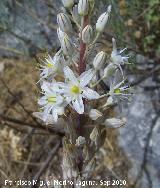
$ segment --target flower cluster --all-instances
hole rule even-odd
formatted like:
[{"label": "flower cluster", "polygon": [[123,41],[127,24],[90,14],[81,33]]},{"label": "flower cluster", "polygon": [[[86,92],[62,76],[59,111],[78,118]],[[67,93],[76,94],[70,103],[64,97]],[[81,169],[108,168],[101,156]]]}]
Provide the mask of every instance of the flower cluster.
[{"label": "flower cluster", "polygon": [[[111,9],[111,5],[108,6],[107,11],[100,15],[96,22],[95,26],[91,26],[89,17],[92,13],[94,5],[94,0],[79,0],[78,5],[74,5],[74,0],[62,0],[62,2],[67,11],[57,14],[57,20],[58,26],[57,33],[60,44],[61,47],[54,57],[48,56],[43,62],[41,66],[40,83],[41,83],[42,95],[38,102],[41,108],[41,118],[44,122],[48,123],[51,116],[55,123],[60,116],[64,117],[67,107],[79,114],[85,114],[93,120],[103,117],[103,111],[105,107],[117,101],[117,99],[126,99],[129,95],[129,87],[125,86],[125,82],[123,74],[122,67],[128,60],[128,56],[122,55],[125,49],[119,51],[116,46],[116,42],[114,38],[112,39],[113,43],[113,49],[110,56],[103,51],[98,52],[93,58],[93,51],[97,41],[105,29],[110,16]],[[110,83],[110,91],[106,93],[100,89],[100,82]],[[99,107],[94,107],[92,100],[99,100],[103,98],[104,102],[104,108]],[[114,81],[118,72],[121,76],[121,80],[115,84]],[[96,76],[101,74],[100,79]]]}]

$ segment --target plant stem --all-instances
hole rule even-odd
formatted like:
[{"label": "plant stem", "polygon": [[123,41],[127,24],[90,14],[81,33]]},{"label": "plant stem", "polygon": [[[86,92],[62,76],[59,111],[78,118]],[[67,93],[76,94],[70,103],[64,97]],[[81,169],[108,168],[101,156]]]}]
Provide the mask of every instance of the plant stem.
[{"label": "plant stem", "polygon": [[[85,71],[86,67],[86,59],[83,57],[85,57],[86,47],[87,47],[85,43],[83,42],[82,37],[82,32],[84,28],[88,25],[89,21],[89,17],[88,15],[84,17],[83,16],[81,25],[81,29],[80,33],[81,31],[80,46],[80,59],[78,67],[79,73],[79,75]],[[77,124],[78,124],[77,128],[77,132],[79,136],[81,135],[82,137],[83,132],[82,128],[83,120],[84,116],[82,115],[78,115],[78,120]],[[84,104],[85,107],[85,100],[83,100]]]},{"label": "plant stem", "polygon": [[88,16],[86,16],[83,18],[83,22],[81,28],[81,32],[80,47],[80,54],[79,69],[79,74],[83,73],[84,72],[86,68],[86,64],[84,56],[86,51],[86,44],[83,42],[82,37],[82,31],[85,27],[86,26],[87,26],[89,21]]},{"label": "plant stem", "polygon": [[[86,25],[87,27],[89,20],[89,16],[86,16],[82,18],[81,30],[80,47],[80,59],[78,67],[79,73],[80,76],[86,69],[86,60],[85,56],[86,50],[86,44],[83,42],[82,37],[82,32]],[[83,126],[81,126],[85,123],[83,122],[84,120],[84,115],[78,114],[77,123],[77,132],[78,136],[83,136]],[[83,160],[82,151],[79,151],[79,154],[77,159],[77,163],[79,170],[80,173],[82,170],[83,164]],[[85,107],[85,100],[83,100],[84,105]]]}]

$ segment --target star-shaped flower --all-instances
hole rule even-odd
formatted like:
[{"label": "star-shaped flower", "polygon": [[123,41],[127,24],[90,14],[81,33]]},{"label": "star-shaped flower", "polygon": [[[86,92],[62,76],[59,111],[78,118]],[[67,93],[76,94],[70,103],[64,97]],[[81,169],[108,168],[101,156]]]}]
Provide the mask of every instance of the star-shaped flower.
[{"label": "star-shaped flower", "polygon": [[122,54],[126,49],[127,48],[121,49],[123,50],[118,51],[116,46],[116,42],[114,38],[112,38],[113,48],[111,55],[111,61],[114,63],[118,65],[122,65],[126,63],[127,61],[128,63],[128,58],[130,57],[127,56],[123,56]]},{"label": "star-shaped flower", "polygon": [[77,78],[69,67],[65,67],[64,70],[64,74],[66,82],[67,83],[57,83],[57,85],[59,88],[57,91],[63,95],[68,104],[70,104],[72,108],[76,110],[79,114],[83,114],[84,112],[84,106],[83,99],[87,99],[91,100],[94,99],[98,99],[100,96],[97,92],[93,90],[86,86],[90,83],[90,82],[94,75],[94,71],[91,69],[85,72],[84,72]]},{"label": "star-shaped flower", "polygon": [[44,59],[46,60],[42,62],[45,64],[41,65],[41,70],[40,68],[41,72],[40,77],[43,79],[45,79],[49,77],[49,76],[53,76],[53,77],[57,75],[57,73],[59,73],[63,71],[62,64],[61,65],[60,53],[62,52],[58,51],[60,52],[57,52],[53,58],[52,58],[49,54],[47,58]]},{"label": "star-shaped flower", "polygon": [[45,123],[51,114],[53,119],[56,123],[58,119],[58,115],[63,115],[64,113],[64,108],[63,104],[64,98],[60,95],[55,92],[50,88],[52,88],[52,84],[47,82],[44,82],[41,87],[43,91],[43,96],[39,99],[38,103],[41,107],[43,111],[43,116],[42,118]]}]

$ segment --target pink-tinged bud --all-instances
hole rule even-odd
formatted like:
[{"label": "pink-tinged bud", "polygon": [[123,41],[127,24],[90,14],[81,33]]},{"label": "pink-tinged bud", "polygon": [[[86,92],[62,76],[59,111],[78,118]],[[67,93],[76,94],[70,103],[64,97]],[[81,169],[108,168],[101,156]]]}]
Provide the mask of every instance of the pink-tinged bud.
[{"label": "pink-tinged bud", "polygon": [[57,16],[57,21],[58,25],[62,31],[68,33],[66,32],[71,32],[72,30],[72,26],[71,22],[69,18],[66,14],[62,13],[59,13]]},{"label": "pink-tinged bud", "polygon": [[74,0],[62,0],[62,2],[65,8],[71,8],[74,4]]},{"label": "pink-tinged bud", "polygon": [[78,7],[78,13],[82,16],[84,16],[88,14],[89,12],[89,4],[88,0],[79,0]]},{"label": "pink-tinged bud", "polygon": [[84,43],[88,44],[92,41],[93,35],[93,30],[91,25],[88,25],[83,29],[82,34],[82,39]]},{"label": "pink-tinged bud", "polygon": [[96,56],[93,61],[93,65],[96,70],[99,70],[105,62],[106,60],[106,53],[102,51],[100,52],[96,55]]},{"label": "pink-tinged bud", "polygon": [[97,32],[103,32],[106,26],[110,12],[111,12],[111,5],[109,5],[107,11],[101,15],[98,19],[96,24],[96,28]]},{"label": "pink-tinged bud", "polygon": [[91,109],[89,113],[89,117],[93,120],[96,120],[103,115],[101,112],[96,109]]}]

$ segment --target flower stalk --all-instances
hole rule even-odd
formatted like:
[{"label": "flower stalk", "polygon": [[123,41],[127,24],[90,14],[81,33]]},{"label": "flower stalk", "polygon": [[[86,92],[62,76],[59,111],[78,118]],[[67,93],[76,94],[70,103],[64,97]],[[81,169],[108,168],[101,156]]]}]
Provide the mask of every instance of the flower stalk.
[{"label": "flower stalk", "polygon": [[89,24],[89,16],[87,16],[89,15],[85,16],[81,19],[83,20],[82,23],[81,28],[81,32],[80,47],[80,54],[79,69],[79,74],[83,73],[85,71],[86,67],[85,58],[84,59],[87,45],[83,42],[82,37],[82,32],[85,27]]},{"label": "flower stalk", "polygon": [[[37,101],[41,108],[41,112],[33,113],[38,115],[37,117],[47,124],[54,124],[55,128],[60,127],[60,129],[64,131],[65,135],[63,139],[63,159],[62,161],[63,179],[76,181],[90,178],[95,168],[96,163],[95,159],[95,155],[104,142],[105,138],[105,130],[106,126],[116,126],[124,124],[124,119],[106,119],[105,114],[106,114],[105,110],[113,104],[119,104],[121,101],[128,100],[130,96],[130,89],[123,76],[122,65],[126,65],[126,61],[128,60],[128,56],[122,54],[125,50],[117,50],[116,42],[113,38],[113,48],[110,56],[104,51],[96,50],[95,45],[107,25],[111,9],[110,5],[107,11],[99,17],[94,27],[90,23],[90,18],[93,11],[95,0],[79,0],[78,5],[73,5],[74,1],[70,0],[68,1],[62,0],[63,5],[68,10],[63,13],[58,14],[57,19],[58,26],[57,33],[61,47],[54,57],[49,56],[45,58],[41,67],[40,82],[42,93],[41,91],[42,97]],[[105,84],[109,84],[109,90],[108,92],[100,86],[102,82]],[[72,26],[72,22],[74,22],[75,26]],[[94,50],[96,54],[92,54],[93,50]],[[78,29],[74,29],[76,25]],[[96,27],[96,31],[92,29]]]}]

